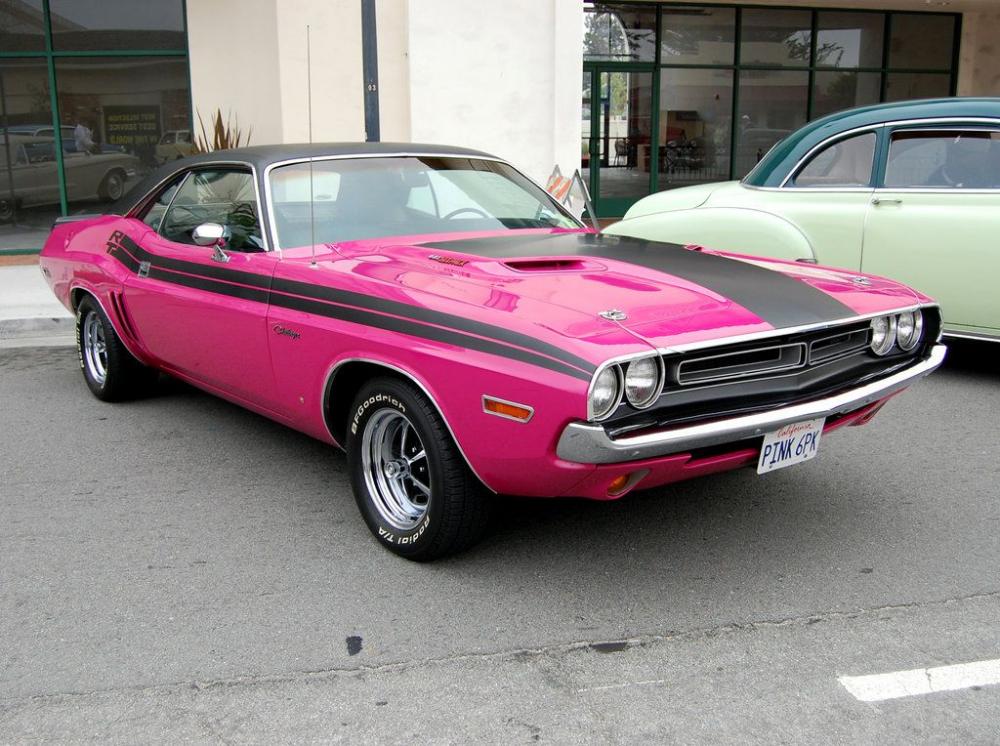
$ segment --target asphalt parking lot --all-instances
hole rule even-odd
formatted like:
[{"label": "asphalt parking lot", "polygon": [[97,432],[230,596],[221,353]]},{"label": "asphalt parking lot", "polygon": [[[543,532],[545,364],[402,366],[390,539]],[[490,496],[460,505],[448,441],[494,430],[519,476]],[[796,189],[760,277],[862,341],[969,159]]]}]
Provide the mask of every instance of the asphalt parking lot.
[{"label": "asphalt parking lot", "polygon": [[996,348],[956,344],[944,368],[892,402],[870,425],[829,436],[815,461],[760,478],[747,470],[642,493],[614,503],[506,501],[491,536],[468,554],[432,564],[410,564],[377,547],[356,512],[341,455],[308,438],[188,387],[164,380],[155,396],[125,405],[102,404],[88,394],[70,347],[0,349],[0,741],[253,742],[504,742],[998,743],[1000,687],[990,685],[862,702],[838,679],[1000,659],[1000,376]]}]

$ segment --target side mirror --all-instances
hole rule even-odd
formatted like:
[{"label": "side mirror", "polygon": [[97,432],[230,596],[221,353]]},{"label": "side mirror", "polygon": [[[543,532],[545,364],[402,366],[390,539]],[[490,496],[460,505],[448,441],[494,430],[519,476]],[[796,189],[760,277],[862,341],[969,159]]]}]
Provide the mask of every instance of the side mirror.
[{"label": "side mirror", "polygon": [[228,228],[218,223],[209,222],[198,225],[192,232],[192,237],[195,243],[200,246],[209,246],[213,248],[213,259],[223,263],[229,261],[229,255],[223,250],[230,236]]},{"label": "side mirror", "polygon": [[209,222],[198,225],[193,231],[192,236],[195,243],[200,246],[213,246],[225,242],[227,231],[223,225],[216,223]]}]

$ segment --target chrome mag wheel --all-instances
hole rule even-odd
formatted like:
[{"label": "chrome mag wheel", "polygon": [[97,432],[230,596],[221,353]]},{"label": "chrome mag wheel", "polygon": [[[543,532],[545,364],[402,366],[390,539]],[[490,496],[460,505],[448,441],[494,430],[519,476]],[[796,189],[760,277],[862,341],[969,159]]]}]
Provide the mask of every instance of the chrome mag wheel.
[{"label": "chrome mag wheel", "polygon": [[368,492],[375,507],[383,519],[398,530],[406,531],[415,528],[425,516],[431,494],[431,485],[427,455],[423,443],[409,419],[398,410],[386,408],[376,411],[365,425],[361,446],[362,466]]},{"label": "chrome mag wheel", "polygon": [[103,324],[97,313],[91,310],[84,319],[81,340],[84,362],[91,377],[98,384],[103,386],[107,378],[108,360],[107,346]]}]

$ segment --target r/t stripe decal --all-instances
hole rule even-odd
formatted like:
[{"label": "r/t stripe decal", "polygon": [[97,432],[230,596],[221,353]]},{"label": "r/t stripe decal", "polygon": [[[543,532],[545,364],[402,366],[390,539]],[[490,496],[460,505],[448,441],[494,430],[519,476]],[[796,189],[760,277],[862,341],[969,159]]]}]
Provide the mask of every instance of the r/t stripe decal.
[{"label": "r/t stripe decal", "polygon": [[558,348],[530,337],[497,327],[402,303],[302,282],[277,280],[272,284],[270,276],[161,257],[146,251],[123,233],[116,231],[108,243],[107,252],[136,274],[141,262],[150,262],[149,278],[215,293],[306,312],[396,332],[514,359],[589,381],[595,368],[591,363]]},{"label": "r/t stripe decal", "polygon": [[437,250],[452,251],[495,259],[572,256],[600,258],[634,264],[685,279],[742,306],[776,328],[831,322],[855,316],[853,310],[828,294],[808,284],[777,271],[713,254],[685,249],[681,245],[599,234],[570,233],[521,236],[515,234],[492,237],[438,241],[424,245]]}]

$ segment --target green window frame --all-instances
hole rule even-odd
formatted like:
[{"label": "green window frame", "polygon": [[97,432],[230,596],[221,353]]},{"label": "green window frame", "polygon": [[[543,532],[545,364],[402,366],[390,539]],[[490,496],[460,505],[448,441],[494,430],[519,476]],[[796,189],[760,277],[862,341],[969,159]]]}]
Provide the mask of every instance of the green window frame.
[{"label": "green window frame", "polygon": [[[50,109],[54,131],[54,140],[61,215],[66,216],[69,212],[63,151],[62,120],[58,99],[58,85],[56,67],[57,60],[68,58],[121,57],[136,57],[189,58],[187,16],[187,0],[180,0],[184,23],[183,32],[186,47],[179,49],[134,49],[130,48],[74,50],[57,50],[54,46],[50,0],[42,0],[44,43],[44,50],[14,51],[0,50],[0,61],[11,59],[26,59],[43,60],[46,66]],[[0,254],[33,254],[41,250],[37,249],[0,249]],[[189,101],[189,116],[188,129],[193,130],[193,101]],[[187,72],[189,99],[191,88],[190,63]]]},{"label": "green window frame", "polygon": [[[887,101],[889,76],[896,74],[949,75],[948,96],[954,96],[956,91],[962,28],[962,14],[957,12],[832,7],[746,4],[713,4],[681,1],[674,2],[649,3],[656,9],[655,58],[654,63],[612,62],[584,58],[583,67],[585,72],[600,66],[614,65],[616,69],[643,71],[653,68],[652,104],[653,132],[659,132],[661,77],[663,70],[677,69],[730,71],[732,78],[732,93],[728,175],[731,180],[737,178],[738,118],[740,114],[740,81],[742,73],[757,71],[793,71],[808,75],[805,122],[813,120],[817,96],[816,73],[866,73],[880,75],[878,104]],[[668,61],[662,58],[664,9],[683,8],[728,9],[734,12],[734,55],[731,63],[713,64]],[[810,45],[808,62],[801,64],[764,64],[743,62],[743,15],[747,10],[780,12],[791,11],[810,14]],[[821,13],[845,13],[882,17],[881,65],[875,66],[838,66],[817,63],[817,40]],[[894,19],[902,16],[929,16],[954,19],[950,66],[946,68],[918,68],[892,65],[889,52]],[[625,0],[585,0],[584,12],[612,11],[617,7],[636,5]],[[659,169],[653,169],[650,191],[660,191]],[[651,156],[653,163],[657,163],[661,143],[654,137]],[[598,214],[602,217],[614,217],[604,214],[597,204]]]}]

